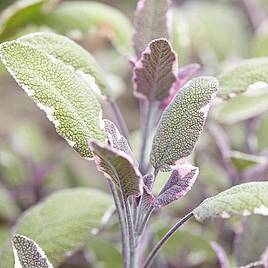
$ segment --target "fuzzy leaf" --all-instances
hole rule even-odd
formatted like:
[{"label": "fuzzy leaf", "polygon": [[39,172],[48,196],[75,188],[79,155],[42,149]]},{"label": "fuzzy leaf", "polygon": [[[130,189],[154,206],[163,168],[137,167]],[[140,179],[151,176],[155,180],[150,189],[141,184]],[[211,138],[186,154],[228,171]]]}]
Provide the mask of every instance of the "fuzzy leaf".
[{"label": "fuzzy leaf", "polygon": [[[58,266],[66,257],[67,254],[70,254],[82,248],[87,242],[91,235],[95,233],[105,222],[113,209],[111,199],[106,193],[97,190],[82,188],[63,190],[51,195],[44,201],[34,206],[22,214],[12,231],[12,235],[19,234],[29,237],[35,241],[45,252],[48,258],[54,266]],[[12,267],[13,260],[12,255],[11,244],[7,243],[0,253],[0,268]]]},{"label": "fuzzy leaf", "polygon": [[75,70],[75,71],[79,72],[84,79],[89,81],[90,84],[96,82],[99,91],[105,96],[109,96],[111,93],[107,84],[106,79],[104,72],[100,67],[92,55],[80,46],[70,39],[69,39],[64,36],[53,33],[39,32],[41,33],[36,33],[30,34],[18,39],[19,42],[29,45],[35,48],[45,52],[66,64],[67,65],[71,65]]},{"label": "fuzzy leaf", "polygon": [[53,268],[52,264],[49,262],[45,254],[41,248],[32,240],[24,236],[20,235],[15,235],[12,241],[14,257],[15,261],[15,268]]},{"label": "fuzzy leaf", "polygon": [[90,141],[89,146],[95,157],[95,161],[98,169],[105,174],[107,178],[112,180],[118,188],[122,190],[123,194],[127,197],[133,195],[137,196],[141,195],[142,191],[142,184],[141,175],[138,169],[133,162],[131,157],[125,153],[121,151],[95,141]]},{"label": "fuzzy leaf", "polygon": [[168,97],[169,95],[172,84],[176,81],[177,61],[177,57],[167,39],[156,39],[151,42],[143,53],[141,58],[136,64],[134,70],[134,93],[137,97],[146,99],[152,102],[152,101],[156,100],[161,101]]},{"label": "fuzzy leaf", "polygon": [[170,177],[157,197],[154,202],[154,207],[159,208],[163,207],[184,196],[189,192],[193,185],[198,175],[199,171],[197,167],[194,167],[190,165],[180,165],[174,169]]},{"label": "fuzzy leaf", "polygon": [[[36,103],[39,107],[46,112],[47,116],[54,124],[58,133],[66,139],[72,147],[84,157],[90,158],[92,155],[88,148],[87,139],[94,138],[105,142],[106,136],[102,126],[102,111],[99,103],[89,85],[82,80],[77,74],[74,69],[57,59],[51,55],[32,46],[18,41],[12,41],[1,44],[0,51],[1,58],[7,69],[17,82]],[[94,82],[93,87],[97,85]]]},{"label": "fuzzy leaf", "polygon": [[123,53],[131,53],[132,49],[131,44],[132,26],[127,16],[118,10],[108,5],[102,3],[91,1],[70,1],[61,3],[52,11],[39,17],[35,22],[41,25],[46,25],[60,33],[77,39],[87,35],[91,32],[95,32],[109,39],[118,50]]},{"label": "fuzzy leaf", "polygon": [[241,63],[227,70],[218,76],[219,80],[220,86],[218,93],[218,96],[226,99],[242,93],[246,91],[252,85],[258,82],[268,83],[268,60],[267,56],[262,58],[254,58],[247,60],[242,61]]},{"label": "fuzzy leaf", "polygon": [[197,141],[205,123],[211,100],[215,94],[218,86],[217,80],[213,77],[200,77],[191,80],[178,92],[173,101],[163,113],[155,136],[153,140],[153,145],[150,157],[151,162],[155,169],[165,170],[166,169],[170,170],[170,165],[175,165],[177,161],[190,155]]},{"label": "fuzzy leaf", "polygon": [[227,218],[233,215],[242,215],[246,216],[251,214],[255,214],[268,215],[268,182],[251,182],[235,186],[227,190],[222,192],[215,196],[204,200],[193,212],[197,220],[202,221],[208,218],[213,217],[220,217]]},{"label": "fuzzy leaf", "polygon": [[138,59],[142,53],[150,42],[154,39],[161,38],[167,38],[167,40],[169,36],[168,23],[168,18],[169,0],[139,0],[136,11],[134,20],[135,32],[133,38],[135,51]]}]

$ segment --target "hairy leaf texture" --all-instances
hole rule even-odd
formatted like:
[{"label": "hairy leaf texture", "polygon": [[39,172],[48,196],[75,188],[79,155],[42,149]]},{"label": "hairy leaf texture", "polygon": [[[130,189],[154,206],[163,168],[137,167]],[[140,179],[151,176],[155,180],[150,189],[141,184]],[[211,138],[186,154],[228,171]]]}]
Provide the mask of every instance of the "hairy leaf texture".
[{"label": "hairy leaf texture", "polygon": [[208,218],[215,217],[220,217],[227,218],[233,215],[242,215],[247,216],[253,214],[268,215],[268,182],[251,182],[235,186],[220,193],[213,197],[204,200],[193,212],[197,220],[202,221]]},{"label": "hairy leaf texture", "polygon": [[154,137],[150,160],[153,166],[157,170],[170,170],[170,166],[175,165],[177,161],[190,155],[199,137],[204,125],[210,105],[210,103],[218,88],[218,82],[216,78],[212,77],[198,77],[188,82],[177,94],[172,102],[163,113],[156,133]]},{"label": "hairy leaf texture", "polygon": [[146,47],[153,39],[162,38],[167,38],[167,40],[169,36],[168,23],[169,25],[168,18],[169,0],[139,0],[136,11],[134,21],[135,30],[133,38],[135,51],[138,59]]},{"label": "hairy leaf texture", "polygon": [[197,177],[199,172],[199,168],[189,165],[180,165],[176,167],[175,168],[170,177],[157,197],[154,202],[154,207],[159,208],[163,207],[184,196],[189,192]]},{"label": "hairy leaf texture", "polygon": [[35,102],[39,108],[45,111],[49,120],[53,122],[58,133],[67,140],[70,145],[83,157],[91,158],[92,154],[89,150],[87,141],[92,137],[101,141],[106,141],[106,135],[103,128],[102,113],[101,107],[93,91],[96,86],[94,82],[90,85],[80,78],[75,69],[58,58],[55,57],[55,53],[52,55],[39,49],[32,45],[17,40],[1,44],[0,49],[0,56],[7,69],[17,82]]},{"label": "hairy leaf texture", "polygon": [[176,80],[177,64],[177,57],[170,44],[167,39],[156,39],[151,42],[143,53],[141,58],[136,64],[134,68],[134,93],[138,98],[142,98],[147,100],[152,101],[156,100],[161,101],[165,99],[169,96],[171,87]]},{"label": "hairy leaf texture", "polygon": [[242,61],[241,63],[233,67],[228,69],[218,76],[219,80],[220,86],[218,93],[218,96],[226,99],[242,93],[246,91],[249,87],[249,86],[254,84],[258,82],[263,82],[268,83],[268,57],[261,58],[254,58],[247,60]]},{"label": "hairy leaf texture", "polygon": [[49,262],[45,254],[41,248],[37,245],[37,243],[30,239],[24,236],[20,235],[15,235],[12,241],[13,249],[13,250],[15,261],[15,268],[53,268],[52,264]]},{"label": "hairy leaf texture", "polygon": [[132,158],[124,152],[106,145],[100,143],[96,141],[90,141],[89,146],[93,153],[95,157],[95,161],[98,169],[105,174],[107,178],[112,180],[119,189],[121,189],[122,193],[127,197],[132,195],[137,196],[141,195],[143,186],[140,173],[137,167],[133,162]]}]

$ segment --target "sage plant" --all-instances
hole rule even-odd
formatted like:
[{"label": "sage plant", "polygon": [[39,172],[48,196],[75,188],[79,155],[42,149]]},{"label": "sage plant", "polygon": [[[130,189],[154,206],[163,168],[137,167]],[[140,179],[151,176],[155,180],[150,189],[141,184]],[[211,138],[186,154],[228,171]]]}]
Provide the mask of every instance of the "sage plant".
[{"label": "sage plant", "polygon": [[[114,203],[114,207],[110,207],[110,198],[103,193],[84,189],[71,190],[54,194],[42,205],[37,206],[23,216],[12,232],[12,243],[16,267],[29,268],[49,268],[58,266],[64,259],[66,252],[78,250],[86,244],[88,229],[93,233],[108,220],[114,208],[117,214],[121,235],[123,263],[125,268],[151,267],[162,247],[179,228],[193,217],[202,222],[208,218],[217,217],[227,218],[233,215],[268,214],[268,182],[252,182],[235,186],[213,197],[207,199],[179,220],[175,224],[150,251],[148,255],[144,251],[144,243],[149,248],[146,237],[150,229],[150,219],[156,211],[160,212],[169,204],[178,200],[190,191],[198,176],[199,169],[191,164],[190,157],[206,122],[210,107],[217,104],[217,100],[223,100],[245,91],[250,84],[268,78],[259,76],[259,66],[265,61],[254,61],[255,65],[245,63],[216,78],[211,76],[201,76],[190,79],[199,69],[199,65],[193,64],[179,67],[178,56],[172,47],[170,16],[169,12],[170,4],[168,0],[139,0],[134,20],[133,53],[128,56],[133,76],[133,93],[140,103],[141,131],[140,155],[136,156],[133,152],[126,124],[113,96],[105,73],[91,54],[73,41],[64,36],[55,33],[43,32],[34,33],[1,44],[0,49],[1,60],[9,72],[17,82],[47,116],[54,125],[57,132],[84,158],[95,161],[96,168],[105,175]],[[37,232],[26,230],[29,222],[40,219],[34,226],[41,226],[45,220],[48,213],[67,210],[73,216],[52,215],[60,221],[66,221],[69,225],[53,233],[49,240],[46,236],[46,228],[42,229],[43,239]],[[157,195],[153,194],[153,187],[159,172],[170,172],[162,189]],[[114,113],[115,122],[103,118],[101,103],[107,102]],[[10,258],[7,254],[2,261],[7,268],[10,264]],[[88,208],[81,209],[78,204],[82,199]],[[82,236],[75,236],[79,229]],[[214,244],[215,251],[219,251],[219,247]],[[52,244],[60,241],[57,247]]]}]

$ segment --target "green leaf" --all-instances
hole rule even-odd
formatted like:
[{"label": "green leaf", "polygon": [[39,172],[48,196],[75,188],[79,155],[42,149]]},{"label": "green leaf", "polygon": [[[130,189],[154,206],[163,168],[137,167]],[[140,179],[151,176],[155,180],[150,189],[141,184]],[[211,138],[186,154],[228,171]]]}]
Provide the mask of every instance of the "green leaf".
[{"label": "green leaf", "polygon": [[139,196],[141,195],[143,186],[142,184],[141,175],[131,156],[120,150],[111,147],[106,145],[101,144],[95,141],[90,141],[89,146],[95,157],[95,162],[99,170],[104,173],[107,178],[112,180],[119,189],[121,189],[122,193],[127,197],[132,195]]},{"label": "green leaf", "polygon": [[228,218],[233,215],[242,215],[247,216],[253,214],[268,215],[268,182],[251,182],[235,186],[227,190],[220,193],[215,196],[204,200],[197,208],[193,210],[194,215],[198,221],[203,221],[208,218],[215,217],[219,217]]},{"label": "green leaf", "polygon": [[267,137],[268,129],[268,113],[266,113],[260,120],[259,124],[256,130],[256,134],[258,143],[258,147],[261,151],[262,150],[268,147],[268,141]]},{"label": "green leaf", "polygon": [[168,18],[169,0],[139,0],[136,11],[134,21],[135,28],[135,32],[133,38],[135,51],[138,59],[147,46],[152,40],[160,38],[164,38],[168,39],[169,35],[168,26]]},{"label": "green leaf", "polygon": [[151,162],[155,169],[165,170],[170,168],[168,166],[175,165],[177,161],[190,155],[199,137],[205,123],[211,100],[215,94],[218,86],[217,80],[213,77],[200,77],[191,80],[178,92],[173,101],[164,112],[162,116],[155,136],[153,140],[153,144],[150,158]]},{"label": "green leaf", "polygon": [[[64,37],[64,36],[53,33],[39,32],[41,33],[36,33],[30,34],[18,39],[19,42],[29,45],[35,48],[45,52],[66,64],[66,65],[70,65],[74,68],[77,73],[78,71],[85,80],[87,79],[95,81],[98,87],[98,89],[105,97],[110,95],[109,88],[107,84],[106,79],[104,72],[98,64],[92,55],[76,43],[68,38]],[[88,82],[91,84],[93,82]]]},{"label": "green leaf", "polygon": [[106,136],[103,127],[101,107],[93,92],[93,88],[97,87],[95,83],[88,84],[82,79],[73,68],[49,54],[21,41],[17,40],[1,44],[0,49],[0,56],[7,69],[17,82],[36,103],[39,107],[46,112],[48,118],[53,122],[58,133],[65,138],[74,149],[84,157],[90,158],[92,155],[88,148],[87,142],[91,137],[105,142]]},{"label": "green leaf", "polygon": [[15,262],[15,267],[28,268],[26,267],[35,268],[54,268],[48,260],[42,249],[32,240],[24,236],[20,235],[16,235],[12,240],[13,250]]},{"label": "green leaf", "polygon": [[35,22],[40,25],[46,25],[65,35],[73,37],[80,37],[94,31],[108,38],[121,53],[131,53],[131,46],[132,26],[127,16],[118,10],[110,6],[100,3],[92,1],[88,2],[84,1],[68,1],[60,4],[52,11],[39,17]]},{"label": "green leaf", "polygon": [[[102,225],[109,215],[111,210],[111,198],[103,192],[97,190],[85,188],[75,188],[77,189],[63,190],[51,195],[44,201],[26,211],[19,219],[13,230],[13,234],[19,234],[32,238],[46,253],[47,257],[54,266],[58,266],[65,258],[67,253],[73,252],[84,246],[90,238],[91,235],[96,233],[97,229]],[[4,247],[0,255],[0,268],[12,267],[12,253],[10,243],[7,243],[7,247]]]},{"label": "green leaf", "polygon": [[242,61],[241,63],[226,70],[219,75],[218,80],[219,78],[220,87],[218,92],[218,96],[226,99],[242,93],[246,91],[252,85],[258,82],[268,83],[268,57],[264,57],[262,58],[254,58],[247,60]]}]

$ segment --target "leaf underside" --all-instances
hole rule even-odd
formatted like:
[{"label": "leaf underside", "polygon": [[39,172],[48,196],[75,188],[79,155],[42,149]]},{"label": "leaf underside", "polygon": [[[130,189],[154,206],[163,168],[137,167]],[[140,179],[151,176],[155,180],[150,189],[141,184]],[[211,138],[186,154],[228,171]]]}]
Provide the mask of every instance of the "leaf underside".
[{"label": "leaf underside", "polygon": [[177,94],[172,102],[163,113],[156,133],[154,137],[150,160],[155,169],[166,170],[170,170],[170,166],[175,165],[177,161],[190,155],[202,131],[209,108],[211,100],[214,96],[218,86],[217,78],[212,77],[201,77],[193,79],[184,86]]},{"label": "leaf underside", "polygon": [[152,102],[152,101],[156,100],[161,101],[169,96],[172,85],[176,80],[177,64],[177,57],[170,44],[167,39],[156,39],[151,42],[143,53],[141,58],[136,64],[134,70],[134,93],[137,97],[146,99]]},{"label": "leaf underside", "polygon": [[227,190],[222,192],[215,196],[207,199],[202,202],[193,212],[197,220],[202,221],[208,218],[215,217],[220,217],[227,218],[233,215],[242,215],[247,216],[253,214],[268,215],[268,182],[251,182],[235,186]]}]

